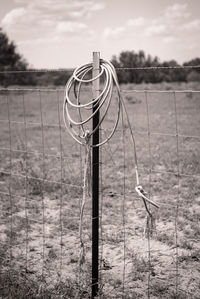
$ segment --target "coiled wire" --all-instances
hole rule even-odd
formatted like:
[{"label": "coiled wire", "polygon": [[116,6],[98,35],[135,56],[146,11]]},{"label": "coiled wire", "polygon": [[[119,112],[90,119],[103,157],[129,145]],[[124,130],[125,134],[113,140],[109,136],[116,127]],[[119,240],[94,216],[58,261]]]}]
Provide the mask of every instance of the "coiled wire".
[{"label": "coiled wire", "polygon": [[[116,72],[114,66],[109,62],[100,58],[100,71],[98,76],[89,79],[84,77],[88,76],[88,74],[94,68],[91,62],[75,69],[72,75],[68,81],[66,85],[65,92],[65,96],[63,106],[63,117],[65,126],[71,136],[75,140],[80,144],[85,145],[89,143],[87,142],[100,126],[105,118],[108,112],[111,102],[113,91],[113,87],[116,86],[117,94],[117,104],[116,119],[110,134],[103,140],[100,141],[100,143],[93,145],[90,142],[90,147],[94,147],[101,146],[107,142],[112,137],[116,130],[119,121],[121,108],[123,107],[125,111],[130,131],[133,144],[134,157],[134,161],[136,177],[136,182],[138,186],[139,184],[138,167],[135,140],[126,108],[120,89],[118,81]],[[81,103],[81,86],[83,83],[88,84],[99,78],[104,78],[104,84],[102,89],[97,97],[86,103]],[[98,125],[90,131],[84,127],[94,116],[101,108],[100,119]],[[78,114],[79,118],[78,121],[73,119],[69,112],[71,108],[77,109]],[[83,119],[82,114],[83,109],[89,110],[93,110],[89,117]],[[73,86],[74,88],[74,93],[75,101],[70,100],[70,93]],[[101,109],[104,105],[104,111]]]},{"label": "coiled wire", "polygon": [[[92,69],[92,63],[82,66],[76,69],[71,77],[68,81],[66,85],[65,100],[64,99],[63,113],[64,123],[71,136],[80,144],[85,144],[90,137],[96,132],[102,123],[107,113],[110,106],[112,95],[114,82],[117,86],[118,85],[116,73],[114,68],[111,63],[101,59],[100,62],[100,71],[99,75],[93,78],[89,79],[85,79],[85,77]],[[82,83],[89,83],[103,76],[105,77],[103,89],[97,97],[85,104],[81,103],[80,92]],[[121,103],[120,101],[119,90],[117,99],[118,105],[116,120],[109,136],[107,137],[98,144],[93,145],[89,145],[95,147],[105,144],[114,134],[118,124],[120,115]],[[85,129],[84,125],[89,122],[101,108],[100,119],[98,125],[94,129],[89,132]],[[78,110],[79,117],[79,121],[75,121],[71,116],[69,110],[72,107]],[[82,109],[93,110],[90,116],[85,119],[82,119]],[[74,87],[74,92],[76,103],[73,103],[70,97],[70,92],[73,85]],[[104,105],[105,107],[103,113],[101,109]],[[75,131],[74,127],[79,128]],[[76,89],[77,83],[78,85],[77,92]]]},{"label": "coiled wire", "polygon": [[[75,69],[72,75],[66,85],[65,95],[63,107],[63,117],[65,126],[70,134],[78,143],[87,147],[97,147],[104,144],[112,137],[116,130],[119,121],[122,105],[125,112],[130,132],[133,145],[133,151],[136,182],[136,187],[135,189],[138,194],[143,200],[145,209],[152,220],[152,215],[146,203],[153,204],[157,209],[159,206],[147,198],[146,193],[139,182],[138,165],[135,140],[128,114],[118,81],[114,66],[106,60],[100,59],[100,71],[97,76],[90,79],[85,78],[93,68],[92,62]],[[114,84],[116,86],[117,94],[117,104],[116,119],[110,134],[105,139],[100,141],[98,144],[92,145],[89,138],[95,133],[102,123],[108,112],[111,102]],[[98,96],[92,100],[86,103],[81,103],[81,99],[80,95],[81,91],[81,85],[84,83],[90,83],[101,77],[104,77],[104,85]],[[96,127],[90,131],[84,126],[101,110],[99,122]],[[70,108],[74,108],[78,111],[79,121],[75,121],[71,116],[69,110]],[[82,116],[82,110],[92,110],[90,116],[83,119]],[[75,104],[70,98],[70,92],[73,86],[74,88]],[[105,106],[104,113],[101,108]],[[79,129],[75,131],[74,126]],[[78,85],[77,92],[76,90],[77,84]]]}]

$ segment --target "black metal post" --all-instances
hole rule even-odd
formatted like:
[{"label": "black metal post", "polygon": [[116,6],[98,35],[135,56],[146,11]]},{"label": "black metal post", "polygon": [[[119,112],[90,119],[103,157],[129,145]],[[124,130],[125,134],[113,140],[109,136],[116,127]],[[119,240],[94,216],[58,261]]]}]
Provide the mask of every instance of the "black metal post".
[{"label": "black metal post", "polygon": [[[94,298],[98,295],[99,265],[99,147],[93,147],[92,152],[92,298]],[[99,64],[100,52],[93,52],[93,77],[96,77],[99,73]],[[93,80],[93,97],[96,98],[99,94],[99,79]],[[93,146],[99,143],[99,129],[97,129],[93,135],[92,144]],[[93,116],[93,130],[98,126],[99,122],[99,116],[100,118],[99,111]],[[98,108],[98,104],[93,109],[93,113]]]}]

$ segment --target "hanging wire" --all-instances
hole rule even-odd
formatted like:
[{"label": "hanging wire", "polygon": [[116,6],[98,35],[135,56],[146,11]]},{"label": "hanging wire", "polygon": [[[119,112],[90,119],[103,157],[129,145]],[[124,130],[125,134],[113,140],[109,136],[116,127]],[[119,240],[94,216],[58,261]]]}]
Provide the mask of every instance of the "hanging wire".
[{"label": "hanging wire", "polygon": [[88,143],[86,148],[85,159],[84,167],[83,184],[83,195],[82,200],[80,204],[80,220],[79,227],[80,245],[80,250],[79,261],[80,269],[82,269],[81,267],[85,262],[85,249],[83,237],[83,223],[84,209],[86,202],[87,194],[88,196],[87,192],[89,192],[89,189],[87,188],[88,182],[88,170],[90,166],[90,143],[89,145],[90,140],[88,138]]}]

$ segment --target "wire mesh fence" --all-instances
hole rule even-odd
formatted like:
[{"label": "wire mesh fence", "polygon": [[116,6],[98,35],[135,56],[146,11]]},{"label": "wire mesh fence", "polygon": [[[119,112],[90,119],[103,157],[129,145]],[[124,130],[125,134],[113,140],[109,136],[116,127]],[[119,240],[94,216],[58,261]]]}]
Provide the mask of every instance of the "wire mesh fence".
[{"label": "wire mesh fence", "polygon": [[[200,249],[199,231],[200,209],[200,153],[199,149],[200,135],[200,91],[186,88],[177,90],[146,89],[141,85],[139,90],[126,85],[122,89],[135,137],[139,166],[140,180],[152,199],[160,206],[158,211],[151,208],[156,220],[154,232],[149,232],[145,210],[141,201],[135,192],[135,184],[133,151],[127,121],[123,113],[113,138],[100,149],[100,167],[101,171],[100,188],[100,298],[199,298],[200,292],[199,269]],[[6,295],[6,288],[11,286],[5,280],[6,273],[17,273],[21,281],[39,281],[40,287],[37,291],[38,297],[45,286],[54,297],[59,296],[62,287],[67,297],[88,298],[90,295],[91,281],[91,195],[87,196],[82,225],[86,256],[83,268],[78,265],[80,250],[79,229],[80,207],[83,190],[83,179],[85,152],[84,147],[78,146],[65,131],[62,116],[63,89],[27,89],[9,88],[0,90],[0,119],[1,131],[0,148],[1,164],[0,175],[1,179],[0,186],[0,236],[1,248],[0,252],[2,291]],[[100,134],[103,139],[108,135],[115,120],[116,103],[114,94],[110,109],[101,127]],[[90,95],[90,86],[82,91],[87,99]]]}]

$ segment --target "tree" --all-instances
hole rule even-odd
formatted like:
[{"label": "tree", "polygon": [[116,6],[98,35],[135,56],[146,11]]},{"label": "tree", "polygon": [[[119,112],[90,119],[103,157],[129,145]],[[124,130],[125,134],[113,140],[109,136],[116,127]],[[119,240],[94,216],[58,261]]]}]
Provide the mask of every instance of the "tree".
[{"label": "tree", "polygon": [[[0,71],[23,70],[27,70],[28,64],[24,58],[17,52],[16,47],[16,46],[13,41],[9,41],[9,39],[6,33],[0,28]],[[32,75],[33,74],[28,74],[28,75],[24,73],[17,74],[7,73],[2,73],[4,74],[0,74],[0,85],[6,86],[16,84],[34,84],[34,79]]]},{"label": "tree", "polygon": [[[167,61],[161,62],[157,56],[153,57],[150,55],[145,55],[144,51],[140,50],[138,53],[131,51],[124,51],[120,53],[119,58],[114,55],[111,61],[116,68],[122,68],[121,70],[117,71],[119,83],[143,83],[141,82],[150,83],[158,83],[163,81],[170,82],[185,82],[190,71],[186,72],[186,70],[179,68],[180,65],[174,60]],[[200,65],[200,57],[188,62],[188,65]],[[188,79],[193,79],[197,80],[199,78],[194,72]],[[123,71],[123,68],[137,68],[135,69]],[[162,69],[157,69],[157,67],[165,67]],[[183,64],[187,66],[187,63]],[[196,70],[200,70],[200,68]]]},{"label": "tree", "polygon": [[190,69],[189,69],[185,72],[187,72],[187,80],[188,82],[192,81],[196,81],[200,82],[200,58],[195,58],[189,61],[184,63],[183,65],[186,66],[199,66],[198,68]]},{"label": "tree", "polygon": [[[119,59],[115,56],[112,57],[112,63],[115,67],[124,68],[128,67],[132,68],[145,66],[144,65],[146,60],[144,51],[141,50],[137,53],[133,51],[122,51],[119,56]],[[119,82],[122,83],[141,83],[143,79],[141,72],[137,71],[128,70],[125,72],[119,71],[118,74]]]},{"label": "tree", "polygon": [[[149,54],[146,58],[146,56],[143,50],[139,50],[139,52],[137,53],[133,51],[124,51],[120,53],[119,58],[115,56],[113,56],[111,61],[115,67],[122,68],[138,68],[155,66],[159,66],[159,61],[158,57],[156,57],[152,58]],[[139,69],[135,70],[126,70],[128,71],[124,72],[123,73],[121,69],[118,73],[118,78],[120,83],[136,83],[149,82],[156,83],[161,81],[160,76],[160,75],[153,70],[150,70],[146,71]]]},{"label": "tree", "polygon": [[[195,58],[189,61],[184,63],[183,65],[186,66],[200,66],[200,59],[200,58]],[[196,71],[199,72],[200,72],[200,67],[199,68],[198,67]]]}]

